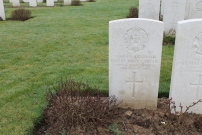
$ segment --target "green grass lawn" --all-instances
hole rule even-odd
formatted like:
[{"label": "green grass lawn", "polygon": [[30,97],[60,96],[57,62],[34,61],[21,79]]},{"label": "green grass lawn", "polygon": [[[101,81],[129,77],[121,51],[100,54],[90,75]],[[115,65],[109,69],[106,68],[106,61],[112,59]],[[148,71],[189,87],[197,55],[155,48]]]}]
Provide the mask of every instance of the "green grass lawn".
[{"label": "green grass lawn", "polygon": [[[71,77],[77,80],[81,80],[82,76],[84,82],[88,81],[91,86],[96,86],[104,91],[108,91],[108,22],[117,19],[125,18],[127,15],[131,6],[137,6],[137,0],[98,0],[95,2],[84,2],[82,6],[61,6],[61,1],[54,7],[43,7],[44,3],[40,3],[41,7],[33,8],[26,8],[31,10],[33,18],[24,22],[7,20],[7,21],[0,22],[0,32],[1,36],[0,41],[0,121],[0,135],[20,135],[29,133],[31,132],[25,132],[33,127],[33,121],[40,116],[43,110],[46,106],[45,95],[48,86],[54,84],[62,78]],[[160,87],[159,93],[169,93],[169,88],[174,45],[169,45],[163,47]],[[17,8],[11,8],[11,3],[5,3],[6,18],[10,18],[11,12]],[[22,3],[21,6],[28,6],[28,3]]]}]

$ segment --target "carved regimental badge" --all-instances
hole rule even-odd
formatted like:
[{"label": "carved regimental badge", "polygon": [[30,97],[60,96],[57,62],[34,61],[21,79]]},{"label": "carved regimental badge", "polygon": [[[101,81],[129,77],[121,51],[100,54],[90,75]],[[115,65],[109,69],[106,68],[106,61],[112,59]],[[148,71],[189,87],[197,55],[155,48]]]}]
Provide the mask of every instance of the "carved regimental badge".
[{"label": "carved regimental badge", "polygon": [[202,1],[199,1],[196,5],[196,9],[199,11],[202,11]]},{"label": "carved regimental badge", "polygon": [[197,54],[202,55],[202,33],[199,33],[194,39],[193,45],[193,49]]},{"label": "carved regimental badge", "polygon": [[138,27],[133,27],[135,28],[132,28],[127,31],[126,32],[124,36],[125,41],[126,45],[125,45],[127,49],[128,49],[135,52],[142,50],[147,46],[149,40],[146,31]]}]

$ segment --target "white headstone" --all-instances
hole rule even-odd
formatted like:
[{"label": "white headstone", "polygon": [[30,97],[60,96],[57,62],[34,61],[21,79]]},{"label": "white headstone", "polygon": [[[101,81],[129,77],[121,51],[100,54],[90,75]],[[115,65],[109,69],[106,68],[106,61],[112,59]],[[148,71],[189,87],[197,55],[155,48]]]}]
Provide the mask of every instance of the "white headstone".
[{"label": "white headstone", "polygon": [[[186,108],[186,106],[190,105],[195,101],[201,99],[202,99],[202,19],[189,19],[191,20],[179,21],[177,25],[176,38],[174,53],[171,82],[170,93],[170,99],[172,96],[173,102],[174,100],[178,111],[180,110],[179,106],[181,102],[183,108],[183,112]],[[202,115],[202,103],[200,103],[189,109],[189,112],[201,113]]]},{"label": "white headstone", "polygon": [[64,0],[64,5],[71,5],[71,1],[73,0]]},{"label": "white headstone", "polygon": [[164,6],[163,20],[164,24],[164,29],[165,35],[170,36],[175,36],[176,27],[177,21],[185,20],[184,19],[185,14],[186,0],[163,0],[165,1]]},{"label": "white headstone", "polygon": [[18,0],[12,0],[12,6],[15,7],[19,7],[20,5],[20,1]]},{"label": "white headstone", "polygon": [[202,0],[187,0],[186,8],[186,12],[185,19],[191,19],[198,18],[202,18]]},{"label": "white headstone", "polygon": [[3,0],[0,0],[0,17],[4,20],[6,20],[4,7]]},{"label": "white headstone", "polygon": [[139,0],[139,10],[138,14],[139,13],[138,17],[141,18],[145,18],[159,20],[160,3],[160,0]]},{"label": "white headstone", "polygon": [[80,0],[81,2],[85,2],[87,0]]},{"label": "white headstone", "polygon": [[129,107],[138,109],[141,108],[156,109],[157,105],[158,91],[160,71],[161,57],[162,48],[163,30],[163,22],[158,21],[149,19],[137,18],[132,18],[130,19],[125,19],[110,21],[109,24],[109,95],[115,95],[119,100],[123,100],[122,107]]},{"label": "white headstone", "polygon": [[36,0],[29,0],[29,6],[34,7],[38,6],[37,5],[37,4]]},{"label": "white headstone", "polygon": [[46,5],[49,6],[54,6],[54,0],[46,0]]}]

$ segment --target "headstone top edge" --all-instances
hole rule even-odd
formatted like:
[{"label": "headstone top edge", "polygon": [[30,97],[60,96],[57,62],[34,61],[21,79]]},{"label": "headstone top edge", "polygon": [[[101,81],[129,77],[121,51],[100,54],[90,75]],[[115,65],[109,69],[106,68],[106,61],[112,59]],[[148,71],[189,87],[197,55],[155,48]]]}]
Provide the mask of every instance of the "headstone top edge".
[{"label": "headstone top edge", "polygon": [[145,21],[156,22],[160,24],[165,24],[161,21],[151,19],[141,18],[130,18],[128,19],[120,19],[109,21],[109,24],[114,23],[125,21]]},{"label": "headstone top edge", "polygon": [[183,24],[191,22],[195,23],[198,22],[202,22],[202,19],[200,18],[196,19],[192,19],[186,20],[178,21],[178,24]]}]

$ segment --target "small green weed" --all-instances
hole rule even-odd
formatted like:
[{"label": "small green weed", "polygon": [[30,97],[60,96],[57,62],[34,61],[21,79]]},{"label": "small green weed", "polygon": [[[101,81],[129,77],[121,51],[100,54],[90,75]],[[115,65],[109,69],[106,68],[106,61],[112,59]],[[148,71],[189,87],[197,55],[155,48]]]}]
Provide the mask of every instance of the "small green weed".
[{"label": "small green weed", "polygon": [[165,45],[169,44],[173,44],[174,46],[175,42],[175,37],[168,36],[164,36],[163,41],[164,46]]},{"label": "small green weed", "polygon": [[63,135],[67,135],[67,131],[65,130],[63,130],[58,134]]},{"label": "small green weed", "polygon": [[109,125],[108,128],[109,129],[115,133],[117,135],[122,135],[122,132],[121,132],[117,123],[116,123]]}]

